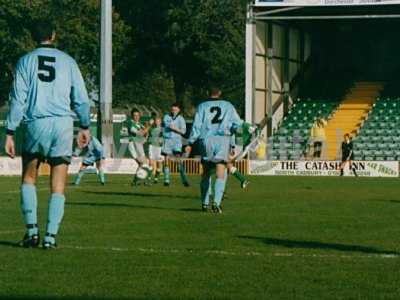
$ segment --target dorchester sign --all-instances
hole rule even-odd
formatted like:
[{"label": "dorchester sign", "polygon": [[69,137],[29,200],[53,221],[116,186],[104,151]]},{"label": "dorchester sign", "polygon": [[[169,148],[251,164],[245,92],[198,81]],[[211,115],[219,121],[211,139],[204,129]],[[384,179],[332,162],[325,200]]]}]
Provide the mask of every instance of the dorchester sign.
[{"label": "dorchester sign", "polygon": [[[249,173],[252,175],[288,176],[339,176],[340,172],[340,166],[341,162],[337,161],[249,161]],[[353,162],[352,166],[357,172],[360,177],[399,177],[399,163],[396,161],[359,161]],[[347,165],[345,171],[345,176],[354,176]]]},{"label": "dorchester sign", "polygon": [[381,5],[396,4],[400,4],[400,1],[396,0],[283,0],[279,1],[279,0],[275,1],[271,0],[256,0],[255,6],[264,6],[262,7],[271,6],[341,6],[364,5]]}]

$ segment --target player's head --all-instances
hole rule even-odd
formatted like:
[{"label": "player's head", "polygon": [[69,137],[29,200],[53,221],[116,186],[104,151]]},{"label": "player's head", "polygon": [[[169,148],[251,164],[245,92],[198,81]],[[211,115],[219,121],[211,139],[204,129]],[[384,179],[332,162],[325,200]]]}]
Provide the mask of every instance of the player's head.
[{"label": "player's head", "polygon": [[161,117],[160,117],[156,115],[154,118],[154,124],[156,127],[160,126],[162,122]]},{"label": "player's head", "polygon": [[37,22],[36,23],[32,33],[34,40],[38,43],[52,43],[55,41],[56,35],[55,27],[51,20],[42,20]]},{"label": "player's head", "polygon": [[171,105],[171,114],[174,116],[178,115],[180,113],[181,109],[180,105],[179,103],[175,103]]},{"label": "player's head", "polygon": [[140,113],[138,109],[135,108],[131,110],[131,117],[135,122],[139,122],[140,120]]},{"label": "player's head", "polygon": [[350,140],[350,136],[347,132],[344,136],[344,139],[346,142]]},{"label": "player's head", "polygon": [[222,92],[219,88],[215,87],[214,87],[210,89],[210,97],[213,99],[219,99],[221,97],[222,93]]}]

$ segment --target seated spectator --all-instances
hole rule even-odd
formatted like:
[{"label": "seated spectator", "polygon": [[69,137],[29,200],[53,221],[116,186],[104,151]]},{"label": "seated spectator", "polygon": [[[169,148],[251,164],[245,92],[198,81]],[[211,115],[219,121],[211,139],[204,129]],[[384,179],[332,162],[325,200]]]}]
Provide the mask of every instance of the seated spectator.
[{"label": "seated spectator", "polygon": [[322,118],[318,118],[315,122],[311,129],[311,142],[313,146],[313,155],[314,159],[317,158],[321,158],[322,151],[326,140],[325,127],[327,125],[327,121],[326,120]]}]

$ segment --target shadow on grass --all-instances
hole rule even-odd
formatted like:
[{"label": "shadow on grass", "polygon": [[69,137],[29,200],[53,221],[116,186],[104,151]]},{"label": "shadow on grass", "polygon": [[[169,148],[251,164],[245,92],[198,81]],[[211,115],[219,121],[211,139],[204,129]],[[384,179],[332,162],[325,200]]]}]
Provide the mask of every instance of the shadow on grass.
[{"label": "shadow on grass", "polygon": [[202,210],[201,209],[189,208],[171,208],[165,207],[149,206],[132,204],[116,203],[111,203],[85,202],[68,202],[67,201],[66,206],[78,206],[99,207],[109,207],[107,208],[113,207],[128,208],[145,209],[164,210],[177,211],[190,212],[194,212],[198,213]]},{"label": "shadow on grass", "polygon": [[352,245],[333,243],[328,243],[313,241],[301,241],[282,239],[271,238],[265,237],[243,236],[238,237],[244,239],[256,240],[265,243],[266,245],[270,245],[279,246],[287,248],[313,249],[327,250],[331,250],[347,252],[356,252],[368,254],[398,255],[400,255],[400,252],[381,250],[373,247],[357,245]]},{"label": "shadow on grass", "polygon": [[[5,247],[18,248],[22,248],[19,243],[20,242],[4,241],[0,241],[0,247]],[[0,299],[2,299],[1,297]]]},{"label": "shadow on grass", "polygon": [[189,196],[181,195],[155,194],[149,193],[129,192],[120,192],[100,191],[82,191],[83,193],[90,194],[102,195],[119,196],[127,196],[132,197],[136,196],[141,197],[162,198],[167,198],[174,199],[179,198],[177,199],[197,200],[198,200],[198,197]]},{"label": "shadow on grass", "polygon": [[87,202],[70,202],[66,203],[66,206],[81,206],[100,207],[112,207],[131,208],[147,209],[166,210],[174,210],[174,209],[163,207],[150,206],[140,205],[131,204],[115,203],[107,203]]}]

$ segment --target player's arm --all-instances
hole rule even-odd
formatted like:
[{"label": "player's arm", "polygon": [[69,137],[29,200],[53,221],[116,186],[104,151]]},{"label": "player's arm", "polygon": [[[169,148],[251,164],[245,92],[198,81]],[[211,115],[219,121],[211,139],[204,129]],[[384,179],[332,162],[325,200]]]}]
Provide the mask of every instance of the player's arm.
[{"label": "player's arm", "polygon": [[21,58],[16,66],[14,74],[14,78],[11,90],[9,104],[10,102],[10,108],[9,112],[7,116],[7,125],[6,129],[7,131],[5,147],[6,152],[11,158],[15,158],[15,145],[13,136],[17,128],[20,124],[23,118],[27,100],[29,88],[28,79],[24,71],[23,66],[24,62]]},{"label": "player's arm", "polygon": [[230,111],[231,109],[230,116],[231,132],[234,134],[237,130],[238,128],[242,126],[244,122],[240,117],[233,105],[231,105]]},{"label": "player's arm", "polygon": [[90,139],[90,133],[89,129],[90,123],[90,108],[89,99],[84,80],[77,64],[75,61],[72,61],[72,67],[71,74],[72,72],[71,88],[71,92],[70,96],[73,109],[77,116],[80,122],[80,130],[78,134],[78,140],[77,138],[78,145],[81,149],[88,144]]}]

